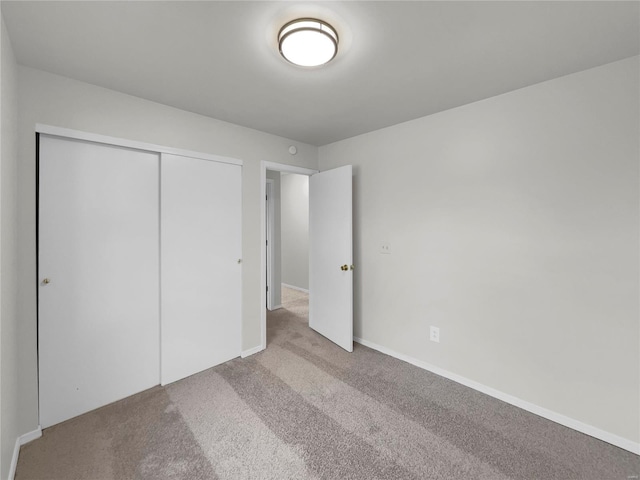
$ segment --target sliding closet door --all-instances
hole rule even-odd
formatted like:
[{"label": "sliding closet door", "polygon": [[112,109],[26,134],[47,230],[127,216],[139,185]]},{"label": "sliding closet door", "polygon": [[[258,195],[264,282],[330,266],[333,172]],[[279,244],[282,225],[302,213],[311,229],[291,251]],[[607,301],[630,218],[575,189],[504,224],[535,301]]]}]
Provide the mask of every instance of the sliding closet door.
[{"label": "sliding closet door", "polygon": [[39,162],[39,368],[40,422],[44,428],[159,384],[159,231],[158,154],[41,135]]},{"label": "sliding closet door", "polygon": [[236,357],[240,355],[241,296],[241,166],[166,154],[162,154],[161,163],[161,356],[161,384],[167,384]]}]

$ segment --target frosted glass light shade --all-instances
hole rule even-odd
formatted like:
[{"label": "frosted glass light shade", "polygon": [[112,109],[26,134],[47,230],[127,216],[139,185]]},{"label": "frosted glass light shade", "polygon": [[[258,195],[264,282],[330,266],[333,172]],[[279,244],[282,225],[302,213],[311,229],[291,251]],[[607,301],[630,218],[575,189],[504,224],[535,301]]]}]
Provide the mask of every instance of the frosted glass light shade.
[{"label": "frosted glass light shade", "polygon": [[294,64],[307,67],[323,65],[333,59],[337,53],[338,41],[338,36],[334,28],[325,22],[314,19],[298,19],[284,25],[278,35],[278,39],[280,52],[285,59]]}]

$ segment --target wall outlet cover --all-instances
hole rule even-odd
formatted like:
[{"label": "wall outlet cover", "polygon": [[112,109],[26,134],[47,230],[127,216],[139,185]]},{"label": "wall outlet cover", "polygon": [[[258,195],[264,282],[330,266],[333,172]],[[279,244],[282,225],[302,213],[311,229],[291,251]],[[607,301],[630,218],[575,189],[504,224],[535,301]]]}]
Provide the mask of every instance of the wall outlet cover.
[{"label": "wall outlet cover", "polygon": [[440,332],[438,327],[431,326],[430,329],[430,340],[434,342],[439,343],[440,341]]}]

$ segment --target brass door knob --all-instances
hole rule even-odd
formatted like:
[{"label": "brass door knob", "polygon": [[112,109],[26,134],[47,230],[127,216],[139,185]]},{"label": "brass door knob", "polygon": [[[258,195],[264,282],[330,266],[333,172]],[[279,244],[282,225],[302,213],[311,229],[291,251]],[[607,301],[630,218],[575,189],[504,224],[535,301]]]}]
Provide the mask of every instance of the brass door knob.
[{"label": "brass door knob", "polygon": [[44,285],[48,285],[50,283],[50,279],[49,278],[45,278],[44,280],[43,278],[42,284]]}]

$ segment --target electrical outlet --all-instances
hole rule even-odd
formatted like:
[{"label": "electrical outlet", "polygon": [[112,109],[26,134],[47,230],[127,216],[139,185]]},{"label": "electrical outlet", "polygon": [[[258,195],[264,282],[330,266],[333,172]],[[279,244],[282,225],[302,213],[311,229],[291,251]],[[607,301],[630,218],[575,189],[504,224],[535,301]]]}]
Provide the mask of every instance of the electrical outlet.
[{"label": "electrical outlet", "polygon": [[391,250],[390,245],[388,242],[382,242],[380,246],[380,253],[383,254],[391,254]]},{"label": "electrical outlet", "polygon": [[440,341],[440,332],[438,327],[432,326],[430,328],[430,340],[434,342],[439,343]]}]

